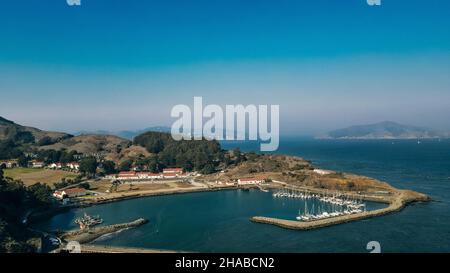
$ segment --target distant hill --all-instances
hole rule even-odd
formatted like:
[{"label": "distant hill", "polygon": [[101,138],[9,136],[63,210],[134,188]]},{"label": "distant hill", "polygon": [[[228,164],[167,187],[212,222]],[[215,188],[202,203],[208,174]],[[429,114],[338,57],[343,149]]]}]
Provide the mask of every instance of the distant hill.
[{"label": "distant hill", "polygon": [[43,138],[48,137],[52,139],[52,141],[56,141],[67,138],[71,137],[71,135],[66,133],[58,132],[46,131],[38,129],[33,127],[23,126],[15,123],[0,116],[0,141],[13,137],[18,133],[28,132],[32,134],[37,142]]},{"label": "distant hill", "polygon": [[131,139],[140,134],[139,132],[163,132],[171,129],[167,127],[151,127],[143,130],[135,131],[126,131],[118,132],[119,135],[123,135],[124,137],[110,134],[108,131],[99,131],[99,134],[82,134],[75,136],[66,133],[46,131],[31,127],[19,125],[10,120],[0,117],[0,158],[3,159],[15,158],[19,157],[22,152],[34,152],[36,149],[41,150],[50,150],[61,151],[59,150],[74,151],[89,156],[99,156],[118,163],[131,159],[146,157],[151,155],[146,148],[138,145],[133,145]]},{"label": "distant hill", "polygon": [[96,134],[108,135],[112,135],[128,139],[128,140],[132,140],[137,136],[144,133],[149,132],[160,132],[167,133],[171,131],[170,127],[162,126],[156,126],[138,130],[133,130],[111,131],[104,130],[90,131],[84,131],[76,132],[75,135]]},{"label": "distant hill", "polygon": [[408,125],[404,125],[390,121],[385,121],[383,122],[366,125],[358,125],[332,131],[319,138],[342,139],[416,139],[439,138],[444,138],[450,135],[432,129]]}]

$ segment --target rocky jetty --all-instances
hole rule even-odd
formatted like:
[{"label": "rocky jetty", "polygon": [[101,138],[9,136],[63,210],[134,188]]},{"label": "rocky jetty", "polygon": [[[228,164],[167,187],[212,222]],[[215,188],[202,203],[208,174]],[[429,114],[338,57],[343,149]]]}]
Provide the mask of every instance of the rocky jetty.
[{"label": "rocky jetty", "polygon": [[137,227],[148,223],[148,220],[141,218],[127,223],[116,224],[105,226],[100,226],[95,228],[72,231],[66,233],[61,236],[62,239],[66,241],[76,241],[81,244],[88,243],[94,240],[103,235],[116,232],[120,230]]}]

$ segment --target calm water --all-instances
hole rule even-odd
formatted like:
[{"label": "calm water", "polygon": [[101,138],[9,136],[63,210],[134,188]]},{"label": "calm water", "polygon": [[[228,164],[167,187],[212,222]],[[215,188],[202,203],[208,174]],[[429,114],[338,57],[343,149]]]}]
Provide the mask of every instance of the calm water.
[{"label": "calm water", "polygon": [[[207,252],[366,252],[365,247],[368,241],[380,241],[383,252],[450,252],[450,141],[422,141],[420,145],[415,141],[339,141],[300,139],[282,139],[279,153],[302,156],[313,161],[314,164],[323,168],[345,171],[374,177],[386,181],[399,188],[410,188],[430,195],[437,201],[424,204],[420,203],[409,206],[401,212],[376,218],[339,225],[311,231],[291,231],[268,225],[249,222],[249,216],[260,215],[293,219],[297,213],[304,205],[303,201],[273,199],[270,194],[257,191],[246,192],[233,190],[220,192],[198,193],[169,196],[152,197],[125,201],[76,210],[57,216],[39,226],[50,230],[59,228],[66,229],[76,228],[72,220],[84,212],[101,215],[107,224],[129,221],[138,217],[149,218],[150,224],[101,238],[98,243],[122,246],[142,247]],[[258,147],[253,143],[240,143],[241,150],[254,150]],[[379,204],[369,203],[369,209],[378,208]],[[232,148],[230,144],[225,144],[226,148]]]}]

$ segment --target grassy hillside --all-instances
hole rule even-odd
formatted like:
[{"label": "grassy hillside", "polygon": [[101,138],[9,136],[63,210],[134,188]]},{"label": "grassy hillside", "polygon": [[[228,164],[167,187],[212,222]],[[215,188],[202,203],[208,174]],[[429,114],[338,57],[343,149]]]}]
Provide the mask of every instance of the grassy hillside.
[{"label": "grassy hillside", "polygon": [[18,134],[28,132],[33,136],[36,143],[45,137],[51,138],[51,141],[57,141],[66,138],[70,137],[71,135],[65,133],[57,132],[46,131],[38,129],[33,127],[23,126],[15,123],[0,116],[0,141],[8,139],[13,138]]},{"label": "grassy hillside", "polygon": [[151,155],[143,147],[133,146],[129,140],[115,136],[107,135],[82,135],[70,138],[54,144],[38,147],[42,150],[59,150],[64,149],[68,151],[75,151],[87,155],[102,155],[107,160],[111,160],[117,163],[132,157],[147,156]]}]

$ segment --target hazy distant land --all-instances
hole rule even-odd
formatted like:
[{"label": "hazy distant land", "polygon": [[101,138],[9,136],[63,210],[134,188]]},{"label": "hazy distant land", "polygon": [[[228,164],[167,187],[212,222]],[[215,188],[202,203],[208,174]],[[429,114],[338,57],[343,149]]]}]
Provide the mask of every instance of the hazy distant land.
[{"label": "hazy distant land", "polygon": [[433,129],[409,125],[405,125],[390,121],[379,122],[379,123],[364,125],[357,125],[331,131],[324,135],[316,138],[327,139],[417,139],[448,138],[450,135],[448,132],[443,132]]}]

